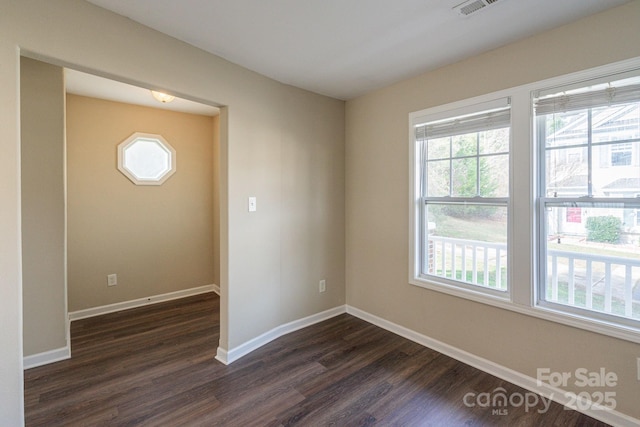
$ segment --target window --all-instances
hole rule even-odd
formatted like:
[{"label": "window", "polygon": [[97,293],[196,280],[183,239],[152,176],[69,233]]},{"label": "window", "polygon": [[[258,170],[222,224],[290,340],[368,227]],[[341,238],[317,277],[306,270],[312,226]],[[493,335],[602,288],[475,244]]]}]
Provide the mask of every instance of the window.
[{"label": "window", "polygon": [[[629,73],[536,92],[534,101],[537,145],[539,150],[539,257],[540,281],[538,298],[541,305],[584,316],[619,323],[640,320],[640,301],[638,297],[640,278],[640,234],[637,228],[640,205],[640,165],[633,161],[640,147],[640,76]],[[582,156],[571,156],[580,150]]]},{"label": "window", "polygon": [[176,155],[175,151],[162,136],[158,135],[138,133],[135,133],[118,145],[118,169],[136,185],[160,185],[170,177],[175,172],[176,166]]},{"label": "window", "polygon": [[409,222],[409,284],[633,342],[640,343],[640,58],[511,88],[409,114],[410,217]]},{"label": "window", "polygon": [[631,143],[624,143],[611,146],[611,166],[627,166],[631,165],[632,155],[632,148],[633,148]]},{"label": "window", "polygon": [[416,278],[419,283],[432,283],[502,297],[508,296],[508,264],[507,245],[508,241],[510,146],[510,108],[508,97],[436,115],[415,116],[413,127],[416,156],[416,214],[419,239]]}]

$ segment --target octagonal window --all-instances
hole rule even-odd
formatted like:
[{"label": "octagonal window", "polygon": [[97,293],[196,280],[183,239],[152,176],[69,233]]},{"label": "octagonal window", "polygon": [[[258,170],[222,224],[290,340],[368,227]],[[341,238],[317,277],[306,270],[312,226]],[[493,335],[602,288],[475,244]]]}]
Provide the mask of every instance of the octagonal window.
[{"label": "octagonal window", "polygon": [[170,177],[175,172],[176,166],[176,155],[175,151],[163,137],[159,135],[139,133],[135,133],[118,145],[118,169],[136,185],[160,185]]}]

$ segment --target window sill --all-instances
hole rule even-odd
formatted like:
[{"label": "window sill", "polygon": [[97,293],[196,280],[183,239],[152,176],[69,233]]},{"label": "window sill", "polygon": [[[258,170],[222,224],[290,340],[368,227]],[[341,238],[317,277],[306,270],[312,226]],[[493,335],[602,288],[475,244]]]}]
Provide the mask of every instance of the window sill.
[{"label": "window sill", "polygon": [[554,307],[545,305],[525,306],[513,302],[509,294],[505,292],[504,296],[470,289],[460,286],[444,282],[436,282],[419,277],[413,278],[408,282],[412,285],[453,296],[511,311],[521,314],[557,323],[566,326],[573,327],[615,338],[635,343],[640,344],[640,329],[624,324],[592,318],[558,309]]},{"label": "window sill", "polygon": [[421,276],[410,279],[410,284],[427,289],[478,302],[488,303],[492,305],[511,304],[511,300],[509,292],[505,291],[500,291],[473,285],[465,285],[464,283],[443,279],[438,277],[433,279]]}]

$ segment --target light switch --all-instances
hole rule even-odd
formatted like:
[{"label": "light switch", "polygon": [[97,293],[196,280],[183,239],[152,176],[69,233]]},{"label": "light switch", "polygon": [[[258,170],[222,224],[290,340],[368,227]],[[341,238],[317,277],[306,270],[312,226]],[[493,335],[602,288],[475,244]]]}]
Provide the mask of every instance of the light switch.
[{"label": "light switch", "polygon": [[251,212],[256,212],[257,208],[257,198],[252,196],[253,197],[249,197],[248,202],[248,211]]}]

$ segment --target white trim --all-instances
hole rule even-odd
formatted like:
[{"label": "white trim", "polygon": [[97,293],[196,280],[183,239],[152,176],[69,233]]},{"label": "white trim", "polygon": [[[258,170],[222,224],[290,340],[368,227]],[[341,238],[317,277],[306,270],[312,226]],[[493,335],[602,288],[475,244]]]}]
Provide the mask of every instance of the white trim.
[{"label": "white trim", "polygon": [[[347,313],[398,335],[448,356],[497,377],[552,400],[562,405],[566,405],[570,401],[565,390],[545,384],[541,384],[534,378],[465,351],[384,319],[354,307],[346,305]],[[617,426],[635,426],[640,425],[640,420],[614,410],[600,410],[594,409],[595,403],[589,402],[589,409],[583,410],[575,409],[579,412],[606,423]]]},{"label": "white trim", "polygon": [[[507,278],[508,288],[504,291],[497,291],[487,288],[466,284],[462,282],[434,276],[427,279],[421,273],[420,247],[422,239],[421,218],[423,206],[420,190],[421,184],[420,180],[421,170],[419,146],[416,142],[415,127],[420,123],[466,114],[476,113],[497,108],[511,107],[515,98],[526,95],[528,100],[528,92],[514,88],[510,88],[432,107],[409,113],[409,129],[408,133],[409,151],[409,269],[409,284],[492,305],[513,301],[513,290],[512,257],[513,253],[512,230],[514,205],[512,199],[514,191],[513,175],[510,171],[509,182],[509,196],[507,200],[508,221],[507,248]],[[513,171],[513,149],[514,145],[513,126],[513,108],[511,108],[509,147],[509,168]]]},{"label": "white trim", "polygon": [[413,279],[409,284],[438,292],[504,309],[529,316],[554,322],[567,326],[589,331],[635,343],[640,345],[640,335],[637,328],[620,323],[611,323],[606,321],[584,316],[564,310],[560,311],[556,309],[542,305],[528,306],[518,304],[506,299],[501,299],[484,294],[473,293],[462,288],[458,289],[451,287],[446,287],[425,282],[419,283]]},{"label": "white trim", "polygon": [[56,349],[23,357],[23,369],[25,370],[44,365],[68,359],[71,357],[71,349],[69,345],[58,349]]},{"label": "white trim", "polygon": [[559,76],[551,77],[547,79],[518,86],[518,88],[523,88],[531,92],[542,91],[554,88],[561,87],[571,84],[576,84],[584,82],[587,83],[605,75],[611,75],[620,74],[636,70],[640,67],[640,57],[636,57],[625,60],[591,68],[584,70]]},{"label": "white trim", "polygon": [[214,287],[212,289],[212,291],[215,293],[219,296],[220,296],[220,291],[221,293],[220,286],[215,284],[214,284],[210,286]]},{"label": "white trim", "polygon": [[70,321],[93,317],[124,310],[140,307],[187,297],[211,292],[215,292],[215,285],[212,284],[163,294],[161,294],[133,300],[116,303],[72,312],[69,312],[68,316]]},{"label": "white trim", "polygon": [[[117,146],[117,169],[128,178],[136,185],[161,185],[173,175],[176,171],[176,151],[162,135],[137,132],[135,132]],[[169,169],[164,171],[162,175],[158,177],[141,177],[137,175],[135,171],[131,170],[126,164],[125,159],[127,149],[139,141],[156,142],[164,152],[170,156],[169,163],[170,161]]]},{"label": "white trim", "polygon": [[227,365],[230,363],[228,357],[228,352],[223,348],[219,346],[218,346],[215,358],[217,360],[225,365]]},{"label": "white trim", "polygon": [[[64,232],[63,241],[63,252],[64,298],[65,332],[65,344],[70,358],[71,339],[70,324],[68,313],[68,278],[69,276],[68,269],[68,183],[67,138],[67,103],[66,78],[63,78],[63,88],[64,92],[63,101],[63,186],[63,200],[64,204],[63,209]],[[63,67],[62,72],[64,77],[65,70]]]},{"label": "white trim", "polygon": [[230,364],[253,351],[280,337],[295,331],[312,325],[342,314],[346,313],[346,306],[342,305],[310,316],[281,325],[230,350],[218,346],[216,359],[226,365]]},{"label": "white trim", "polygon": [[537,90],[532,93],[535,98],[542,98],[559,94],[564,92],[568,92],[576,89],[580,89],[586,86],[592,86],[604,83],[619,81],[632,77],[636,77],[639,69],[633,68],[629,70],[620,72],[614,70],[613,74],[608,72],[606,76],[598,76],[594,78],[587,77],[584,79],[568,84],[553,86]]}]

